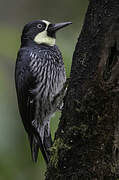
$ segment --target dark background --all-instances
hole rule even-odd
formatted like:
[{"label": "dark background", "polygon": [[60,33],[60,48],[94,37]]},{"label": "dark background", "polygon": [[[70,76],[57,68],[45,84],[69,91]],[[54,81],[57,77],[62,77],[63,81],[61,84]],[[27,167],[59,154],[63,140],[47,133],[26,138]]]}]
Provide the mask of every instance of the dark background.
[{"label": "dark background", "polygon": [[[0,0],[0,180],[44,180],[45,164],[43,160],[42,156],[39,152],[39,160],[37,164],[33,164],[31,159],[29,143],[20,118],[17,105],[16,95],[14,81],[14,70],[16,57],[20,44],[20,38],[22,29],[24,24],[35,19],[42,19],[47,20],[54,23],[57,22],[72,21],[73,24],[64,29],[57,33],[57,39],[56,43],[59,47],[63,55],[67,74],[67,78],[69,76],[70,68],[71,64],[72,56],[83,21],[86,9],[88,5],[88,0],[74,0],[76,1],[62,0],[59,1],[53,0],[48,1],[44,0],[19,0],[21,1],[13,0],[10,1],[6,0]],[[58,125],[58,118],[61,114],[56,112],[56,116],[52,120],[51,125],[52,133],[53,137],[55,132]]]}]

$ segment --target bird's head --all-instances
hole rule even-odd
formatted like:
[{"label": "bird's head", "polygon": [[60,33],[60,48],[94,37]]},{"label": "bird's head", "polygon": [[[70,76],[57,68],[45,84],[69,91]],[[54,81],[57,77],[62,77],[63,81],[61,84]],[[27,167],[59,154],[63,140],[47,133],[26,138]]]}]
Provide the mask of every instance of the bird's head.
[{"label": "bird's head", "polygon": [[24,41],[31,40],[37,43],[37,44],[41,44],[43,43],[47,44],[51,46],[54,46],[55,45],[56,35],[57,30],[58,30],[72,23],[70,22],[65,22],[61,23],[53,24],[47,21],[43,20],[35,20],[37,21],[33,21],[25,25],[22,33],[22,42]]}]

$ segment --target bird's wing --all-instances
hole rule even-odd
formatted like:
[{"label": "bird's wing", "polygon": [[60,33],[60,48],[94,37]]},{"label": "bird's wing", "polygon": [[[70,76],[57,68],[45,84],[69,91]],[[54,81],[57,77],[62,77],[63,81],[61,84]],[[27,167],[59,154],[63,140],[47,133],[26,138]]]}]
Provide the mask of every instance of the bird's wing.
[{"label": "bird's wing", "polygon": [[35,79],[30,72],[29,67],[30,57],[29,52],[23,49],[19,51],[17,58],[15,72],[15,79],[17,95],[18,99],[18,103],[20,114],[22,118],[23,123],[26,130],[28,132],[31,128],[30,126],[32,121],[35,114],[35,108],[33,108],[35,104],[33,94],[32,95],[31,91],[35,86]]},{"label": "bird's wing", "polygon": [[[42,139],[37,132],[37,127],[33,127],[32,123],[35,117],[36,110],[35,105],[36,107],[35,97],[36,95],[33,90],[36,88],[37,73],[35,74],[36,71],[35,66],[35,60],[36,56],[35,56],[30,52],[25,49],[21,49],[18,54],[16,63],[15,74],[15,79],[17,94],[19,110],[21,115],[24,126],[28,134],[31,147],[32,157],[35,162],[37,161],[38,152],[39,146],[41,150],[43,155],[46,162],[48,162],[48,154],[47,149],[48,149],[43,143],[41,139]],[[45,73],[45,71],[40,69],[40,64],[41,64],[42,68],[43,66],[41,63],[45,62],[42,60],[45,59],[46,59],[45,54],[45,52],[43,57],[42,55],[42,59],[39,58],[39,62],[38,66],[41,72]],[[31,63],[33,62],[32,66],[30,66],[30,62]],[[51,136],[50,139],[49,137],[51,145]],[[37,65],[36,63],[36,67],[37,69]],[[34,69],[31,68],[34,67]]]}]

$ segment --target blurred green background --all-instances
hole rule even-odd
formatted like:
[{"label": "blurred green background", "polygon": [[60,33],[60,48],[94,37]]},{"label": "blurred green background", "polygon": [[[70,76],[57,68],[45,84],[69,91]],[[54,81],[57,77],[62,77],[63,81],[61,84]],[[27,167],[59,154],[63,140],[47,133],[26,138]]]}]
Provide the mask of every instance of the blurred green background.
[{"label": "blurred green background", "polygon": [[[31,158],[30,149],[27,137],[22,124],[18,110],[16,96],[14,81],[14,70],[16,57],[20,44],[20,38],[22,29],[25,23],[35,19],[44,19],[53,22],[73,21],[73,24],[64,29],[57,33],[57,44],[61,50],[63,56],[67,74],[69,77],[70,68],[71,64],[72,56],[83,21],[84,17],[88,4],[88,0],[74,0],[76,1],[62,0],[58,1],[54,0],[33,0],[19,0],[21,1],[13,0],[10,1],[6,0],[0,0],[0,180],[44,180],[45,164],[43,160],[42,156],[39,152],[39,160],[37,164],[33,164]],[[55,132],[58,125],[58,119],[60,115],[58,112],[52,120],[51,125],[52,133],[53,137]]]}]

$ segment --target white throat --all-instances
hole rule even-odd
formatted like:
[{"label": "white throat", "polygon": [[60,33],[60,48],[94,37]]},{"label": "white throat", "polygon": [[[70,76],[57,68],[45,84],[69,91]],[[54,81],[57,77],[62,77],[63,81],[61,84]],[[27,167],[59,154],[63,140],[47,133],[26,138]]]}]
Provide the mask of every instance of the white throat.
[{"label": "white throat", "polygon": [[54,46],[55,44],[56,39],[48,36],[47,34],[47,30],[48,26],[50,23],[50,22],[44,20],[42,21],[46,23],[46,29],[42,32],[39,33],[35,36],[34,41],[39,44],[40,44],[44,43],[49,45],[50,46]]}]

